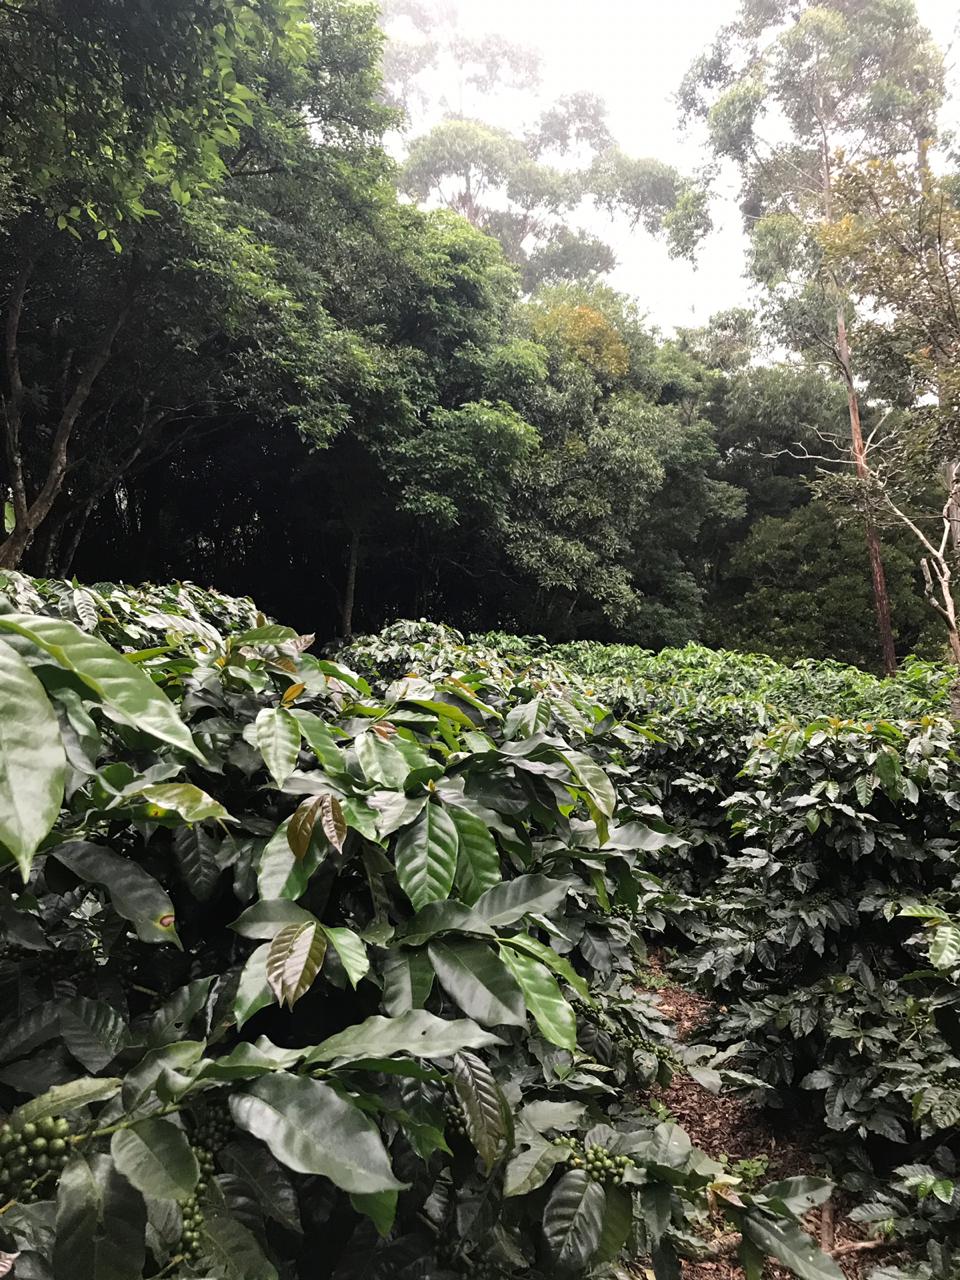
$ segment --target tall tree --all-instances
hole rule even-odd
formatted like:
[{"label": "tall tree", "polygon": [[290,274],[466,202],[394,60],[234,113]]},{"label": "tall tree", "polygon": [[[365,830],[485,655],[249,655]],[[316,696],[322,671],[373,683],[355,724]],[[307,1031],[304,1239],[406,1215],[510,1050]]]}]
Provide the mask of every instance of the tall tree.
[{"label": "tall tree", "polygon": [[245,72],[257,64],[253,55],[274,44],[289,61],[304,61],[314,40],[304,0],[273,0],[254,6],[242,0],[214,0],[199,7],[190,0],[166,0],[162,7],[122,0],[109,4],[79,4],[64,0],[11,0],[0,7],[0,51],[6,71],[0,83],[0,127],[8,173],[25,198],[56,217],[61,230],[117,237],[121,221],[144,217],[151,193],[166,187],[180,200],[224,176],[227,165],[225,154],[238,142],[240,128],[251,121],[250,104],[256,93]]},{"label": "tall tree", "polygon": [[[326,310],[305,272],[290,272],[288,247],[275,241],[285,173],[300,174],[299,198],[339,179],[345,158],[354,162],[354,188],[364,182],[363,154],[386,115],[373,101],[380,39],[370,13],[342,0],[272,0],[255,11],[239,0],[204,8],[202,20],[191,22],[191,5],[149,13],[141,6],[7,5],[0,12],[0,50],[8,61],[31,72],[20,92],[36,103],[35,114],[8,97],[9,178],[19,195],[17,212],[2,223],[0,275],[4,288],[4,473],[14,520],[0,551],[0,566],[16,566],[50,519],[59,535],[70,520],[69,545],[93,504],[132,467],[194,426],[254,400],[300,426],[316,426],[337,397],[335,377],[322,378],[316,357],[327,344],[328,371],[345,357],[349,343],[336,344]],[[56,129],[81,138],[58,159]],[[65,94],[67,116],[56,124],[57,93]],[[270,205],[262,182],[277,177]]]},{"label": "tall tree", "polygon": [[[875,629],[871,606],[871,584],[862,570],[862,535],[857,521],[839,519],[831,504],[813,500],[783,516],[764,516],[751,523],[743,539],[732,547],[725,570],[724,590],[712,600],[704,636],[710,645],[766,653],[785,661],[828,657],[872,670],[877,667]],[[907,652],[937,653],[930,613],[917,589],[914,562],[907,539],[890,535],[887,546],[887,566],[898,644]]]},{"label": "tall tree", "polygon": [[[707,200],[700,186],[660,160],[630,157],[618,148],[608,126],[605,105],[594,93],[573,92],[545,104],[538,99],[539,66],[532,52],[494,35],[471,39],[460,30],[457,7],[438,1],[394,0],[383,11],[388,36],[385,69],[389,97],[409,113],[401,180],[405,190],[419,201],[449,207],[500,240],[510,260],[522,266],[525,288],[567,280],[584,280],[605,273],[616,264],[610,244],[576,225],[578,210],[593,205],[666,237],[672,252],[688,255],[709,227]],[[529,121],[525,128],[503,127],[503,99],[516,100],[516,115]]]},{"label": "tall tree", "polygon": [[[769,288],[779,326],[795,345],[832,365],[846,389],[851,451],[862,482],[867,480],[856,368],[849,341],[850,293],[846,278],[824,259],[815,233],[838,217],[833,183],[839,153],[895,155],[928,147],[942,93],[942,59],[917,17],[913,0],[742,0],[737,20],[722,29],[713,48],[695,63],[684,82],[680,98],[685,114],[704,118],[716,157],[734,161],[741,173],[743,210],[753,244],[751,265],[754,276]],[[895,648],[879,536],[868,504],[864,523],[884,669],[895,668]]]},{"label": "tall tree", "polygon": [[529,303],[524,318],[527,331],[545,354],[548,377],[528,387],[522,409],[540,433],[540,447],[520,472],[504,532],[504,578],[514,584],[501,606],[505,621],[554,636],[613,636],[651,645],[683,642],[699,631],[704,590],[702,533],[740,514],[740,491],[711,475],[717,461],[711,426],[697,414],[686,369],[680,373],[626,298],[603,286],[563,285],[541,290]]},{"label": "tall tree", "polygon": [[843,216],[820,236],[829,263],[845,273],[856,296],[869,305],[855,333],[868,358],[873,393],[889,402],[890,411],[869,442],[866,463],[871,488],[883,510],[918,541],[928,598],[945,623],[953,659],[960,665],[960,642],[953,579],[960,557],[960,332],[960,191],[956,178],[936,178],[921,151],[918,164],[875,161],[849,166],[838,175],[837,200]]}]

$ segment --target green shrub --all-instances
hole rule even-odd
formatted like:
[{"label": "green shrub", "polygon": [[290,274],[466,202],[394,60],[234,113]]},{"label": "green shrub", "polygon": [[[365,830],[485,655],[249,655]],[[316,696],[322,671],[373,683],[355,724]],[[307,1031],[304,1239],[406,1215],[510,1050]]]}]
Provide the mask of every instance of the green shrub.
[{"label": "green shrub", "polygon": [[742,1231],[741,1255],[753,1270],[767,1253],[808,1277],[840,1277],[802,1230],[802,1213],[829,1195],[829,1182],[804,1177],[752,1191],[647,1104],[649,1086],[682,1069],[714,1088],[752,1086],[728,1053],[678,1047],[654,997],[633,991],[634,970],[664,891],[649,865],[682,843],[630,768],[655,738],[616,719],[551,659],[517,664],[444,631],[403,628],[354,647],[374,679],[308,653],[310,639],[259,617],[251,605],[192,588],[88,588],[9,577],[0,621],[0,844],[0,983],[6,1015],[0,1029],[0,1249],[19,1254],[18,1272],[62,1280],[133,1280],[149,1276],[320,1277],[580,1276],[620,1255],[649,1258],[659,1277],[676,1275],[678,1254],[702,1251],[714,1226]]}]

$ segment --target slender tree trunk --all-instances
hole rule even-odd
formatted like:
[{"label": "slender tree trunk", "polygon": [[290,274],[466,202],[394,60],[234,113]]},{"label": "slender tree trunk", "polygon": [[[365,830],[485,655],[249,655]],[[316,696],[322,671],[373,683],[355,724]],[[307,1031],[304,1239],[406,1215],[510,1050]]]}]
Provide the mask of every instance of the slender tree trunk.
[{"label": "slender tree trunk", "polygon": [[359,527],[354,526],[351,530],[346,577],[341,614],[341,632],[343,639],[348,640],[352,638],[353,616],[361,535]]},{"label": "slender tree trunk", "polygon": [[80,542],[90,517],[97,504],[97,499],[91,499],[86,503],[76,519],[68,541],[60,553],[58,568],[60,576],[65,577],[71,573]]},{"label": "slender tree trunk", "polygon": [[[926,593],[928,600],[945,621],[948,632],[948,641],[955,664],[960,668],[960,634],[958,628],[956,605],[952,589],[952,573],[945,553],[947,540],[945,536],[939,552],[934,548],[934,555],[921,559],[921,566],[925,582]],[[935,587],[939,589],[940,600],[936,600]],[[944,508],[944,520],[948,519]]]},{"label": "slender tree trunk", "polygon": [[[947,505],[947,518],[949,529],[949,544],[954,557],[960,553],[960,501],[951,489]],[[949,483],[950,479],[957,472],[960,463],[955,461],[944,464],[944,479]]]},{"label": "slender tree trunk", "polygon": [[63,532],[72,514],[72,507],[64,505],[62,509],[48,519],[44,532],[42,542],[42,553],[38,558],[44,575],[48,577],[53,576],[57,569],[59,561],[59,548]]},{"label": "slender tree trunk", "polygon": [[[896,658],[889,600],[879,538],[874,521],[868,512],[865,520],[867,545],[871,571],[874,603],[880,637],[884,672],[889,675],[896,671]],[[859,401],[853,379],[845,319],[842,306],[837,307],[837,350],[847,390],[852,450],[857,475],[863,482],[869,478],[860,418]]]},{"label": "slender tree trunk", "polygon": [[68,471],[70,442],[77,421],[101,372],[109,361],[115,340],[125,321],[132,302],[132,289],[118,310],[112,323],[80,372],[73,390],[57,421],[46,465],[46,474],[39,489],[31,501],[27,500],[20,436],[23,420],[24,393],[19,363],[19,328],[25,291],[33,263],[28,263],[17,282],[8,310],[5,337],[7,371],[10,390],[9,398],[5,403],[5,441],[13,491],[15,522],[13,531],[0,546],[0,568],[17,568],[41,525],[45,522],[61,492]]},{"label": "slender tree trunk", "polygon": [[[943,477],[948,489],[948,499],[946,513],[949,535],[949,543],[955,560],[960,552],[960,501],[956,495],[954,481],[958,464],[955,459],[944,464]],[[931,139],[924,133],[917,133],[917,173],[922,203],[925,207],[931,194],[931,180],[932,176],[929,164],[929,154]],[[960,666],[960,655],[951,636],[951,646],[956,660]],[[942,403],[939,369],[937,384],[938,405]],[[942,364],[942,356],[935,355],[938,365]],[[926,239],[924,237],[923,252],[927,251]]]},{"label": "slender tree trunk", "polygon": [[[866,518],[866,539],[870,565],[874,605],[879,634],[884,672],[889,675],[896,671],[896,657],[889,600],[879,538],[874,521],[868,512]],[[862,433],[859,402],[854,379],[842,296],[836,308],[836,352],[847,392],[852,452],[857,474],[862,481],[869,476]],[[821,134],[821,173],[824,217],[829,222],[833,217],[833,208],[830,146],[822,108],[819,115]],[[834,277],[834,284],[840,294],[840,282]]]}]

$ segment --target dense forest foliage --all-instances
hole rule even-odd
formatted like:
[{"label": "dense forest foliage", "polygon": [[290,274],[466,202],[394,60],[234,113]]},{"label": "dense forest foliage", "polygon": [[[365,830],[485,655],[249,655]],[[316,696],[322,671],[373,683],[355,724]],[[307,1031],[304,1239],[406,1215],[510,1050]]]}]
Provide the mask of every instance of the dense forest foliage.
[{"label": "dense forest foliage", "polygon": [[[384,11],[346,0],[217,0],[199,21],[188,2],[152,16],[137,3],[80,6],[17,0],[0,12],[0,50],[15,74],[0,86],[0,279],[3,293],[6,527],[0,565],[91,579],[188,578],[256,597],[262,607],[326,638],[404,615],[656,647],[698,640],[786,656],[831,656],[875,667],[911,652],[938,653],[953,626],[948,547],[940,548],[940,511],[953,494],[958,219],[952,181],[930,169],[943,93],[942,60],[905,0],[758,5],[752,0],[686,78],[679,104],[717,157],[697,176],[622,151],[595,96],[571,92],[515,134],[483,122],[484,105],[537,80],[537,57],[498,38],[471,39],[458,29],[456,7],[396,1]],[[690,257],[710,228],[710,178],[739,166],[760,310],[732,310],[666,339],[644,319],[643,305],[604,284],[614,249],[576,224],[577,210],[598,209]],[[774,147],[762,140],[767,118],[788,121]],[[458,82],[456,104],[437,91]]]}]

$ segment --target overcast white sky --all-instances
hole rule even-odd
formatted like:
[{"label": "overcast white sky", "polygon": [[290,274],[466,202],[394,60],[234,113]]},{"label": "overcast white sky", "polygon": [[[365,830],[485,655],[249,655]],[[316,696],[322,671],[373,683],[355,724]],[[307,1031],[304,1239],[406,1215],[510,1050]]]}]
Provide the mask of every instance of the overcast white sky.
[{"label": "overcast white sky", "polygon": [[[689,63],[711,40],[718,27],[733,17],[738,0],[456,0],[463,29],[472,33],[495,31],[540,52],[544,99],[582,90],[598,93],[608,104],[612,131],[624,150],[638,156],[656,156],[688,172],[704,160],[695,140],[680,137],[673,96]],[[749,295],[743,279],[743,242],[739,214],[731,198],[720,198],[712,211],[717,228],[700,250],[696,267],[670,259],[664,247],[640,230],[632,232],[627,225],[595,227],[614,247],[620,262],[610,282],[633,296],[662,329],[704,322],[715,311],[745,302]],[[921,17],[943,48],[954,40],[958,15],[958,0],[915,0]],[[484,118],[519,129],[526,122],[516,119],[517,102],[503,103],[507,118],[495,119],[494,104],[484,103]]]}]

